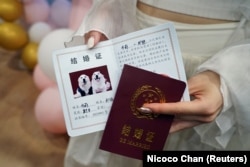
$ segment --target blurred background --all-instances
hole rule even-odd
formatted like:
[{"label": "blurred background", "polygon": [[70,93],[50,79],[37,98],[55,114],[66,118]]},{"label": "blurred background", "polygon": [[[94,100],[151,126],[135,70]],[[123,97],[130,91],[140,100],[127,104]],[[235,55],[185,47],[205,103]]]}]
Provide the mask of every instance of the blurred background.
[{"label": "blurred background", "polygon": [[64,157],[69,139],[66,131],[58,88],[56,82],[52,60],[52,51],[64,48],[64,42],[70,39],[81,23],[88,10],[92,4],[92,0],[0,0],[0,166],[7,167],[46,167],[63,166]]}]

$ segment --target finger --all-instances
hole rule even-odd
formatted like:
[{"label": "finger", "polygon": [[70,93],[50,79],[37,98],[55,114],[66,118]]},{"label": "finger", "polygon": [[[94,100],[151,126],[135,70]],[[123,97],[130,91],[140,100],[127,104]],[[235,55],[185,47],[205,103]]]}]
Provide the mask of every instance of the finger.
[{"label": "finger", "polygon": [[[196,121],[205,123],[209,123],[215,120],[217,116],[220,112],[221,108],[217,108],[219,109],[212,111],[214,112],[207,111],[206,108],[202,108],[203,105],[199,102],[191,101],[193,102],[189,102],[169,103],[156,103],[144,104],[142,108],[141,112],[144,112],[151,113],[151,112],[159,114],[164,114],[175,115],[175,118],[187,121]],[[195,103],[200,103],[196,105],[198,106],[195,106]]]},{"label": "finger", "polygon": [[90,49],[97,45],[98,42],[99,44],[101,37],[102,34],[99,32],[95,31],[91,31],[90,33],[89,31],[89,36],[87,40],[87,45],[89,49]]},{"label": "finger", "polygon": [[96,31],[90,31],[85,37],[86,42],[87,40],[87,44],[88,48],[93,48],[95,46],[101,41],[107,40],[107,37],[100,32]]},{"label": "finger", "polygon": [[158,114],[162,114],[179,115],[203,115],[205,114],[201,111],[204,111],[204,105],[198,100],[194,100],[190,102],[185,102],[167,103],[145,103],[143,106],[143,108],[147,108],[151,110],[153,112]]},{"label": "finger", "polygon": [[165,74],[161,74],[162,76],[169,77],[169,76]]},{"label": "finger", "polygon": [[196,126],[202,123],[198,122],[199,121],[190,121],[176,120],[176,118],[173,122],[169,131],[169,133],[172,133],[182,130]]}]

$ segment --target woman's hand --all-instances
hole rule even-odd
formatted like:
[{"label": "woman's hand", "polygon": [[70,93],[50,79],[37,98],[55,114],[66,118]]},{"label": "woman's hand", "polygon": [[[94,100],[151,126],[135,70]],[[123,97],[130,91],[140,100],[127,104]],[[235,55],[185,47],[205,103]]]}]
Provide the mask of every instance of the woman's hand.
[{"label": "woman's hand", "polygon": [[89,49],[93,48],[95,46],[101,41],[107,40],[108,39],[105,35],[100,32],[96,31],[90,31],[89,33],[85,34],[84,38],[85,38],[86,43]]},{"label": "woman's hand", "polygon": [[146,108],[145,113],[150,111],[154,113],[176,115],[172,125],[170,129],[170,133],[178,131],[184,129],[188,128],[193,127],[202,123],[208,123],[213,121],[217,116],[220,112],[223,106],[223,99],[222,95],[220,91],[220,79],[219,75],[211,71],[205,71],[194,76],[188,80],[189,91],[191,96],[193,100],[189,102],[165,103],[154,103],[144,104],[142,108],[145,108]]}]

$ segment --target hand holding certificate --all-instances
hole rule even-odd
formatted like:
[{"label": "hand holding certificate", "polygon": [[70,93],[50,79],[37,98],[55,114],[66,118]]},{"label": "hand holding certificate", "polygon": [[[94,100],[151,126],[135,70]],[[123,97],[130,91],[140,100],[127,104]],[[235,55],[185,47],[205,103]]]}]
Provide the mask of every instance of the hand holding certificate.
[{"label": "hand holding certificate", "polygon": [[[95,48],[89,50],[87,46],[79,46],[55,51],[53,56],[56,76],[58,85],[60,92],[64,115],[69,136],[76,136],[94,132],[104,130],[109,113],[114,100],[115,95],[123,66],[125,64],[156,73],[168,75],[170,77],[182,81],[186,83],[186,78],[179,46],[175,30],[172,24],[170,23],[142,30],[121,36],[114,39],[99,43]],[[189,97],[188,91],[186,88],[181,100],[188,101]]]}]

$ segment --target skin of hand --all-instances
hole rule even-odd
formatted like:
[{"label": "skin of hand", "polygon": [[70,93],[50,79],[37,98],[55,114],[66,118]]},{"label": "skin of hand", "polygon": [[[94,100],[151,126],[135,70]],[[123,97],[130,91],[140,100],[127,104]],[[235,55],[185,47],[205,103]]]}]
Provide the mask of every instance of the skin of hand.
[{"label": "skin of hand", "polygon": [[170,129],[170,133],[176,132],[188,128],[190,128],[203,123],[209,123],[213,121],[217,117],[221,110],[223,106],[223,98],[220,89],[220,78],[218,74],[214,72],[210,71],[204,71],[192,77],[188,80],[188,84],[189,92],[192,98],[193,99],[189,102],[163,103],[152,103],[144,104],[143,107],[148,109],[154,113],[161,114],[166,114],[175,115],[175,118]]},{"label": "skin of hand", "polygon": [[94,47],[100,42],[108,39],[105,35],[100,32],[96,31],[91,31],[87,33],[87,35],[86,33],[84,37],[87,45],[89,49],[93,48]]}]

